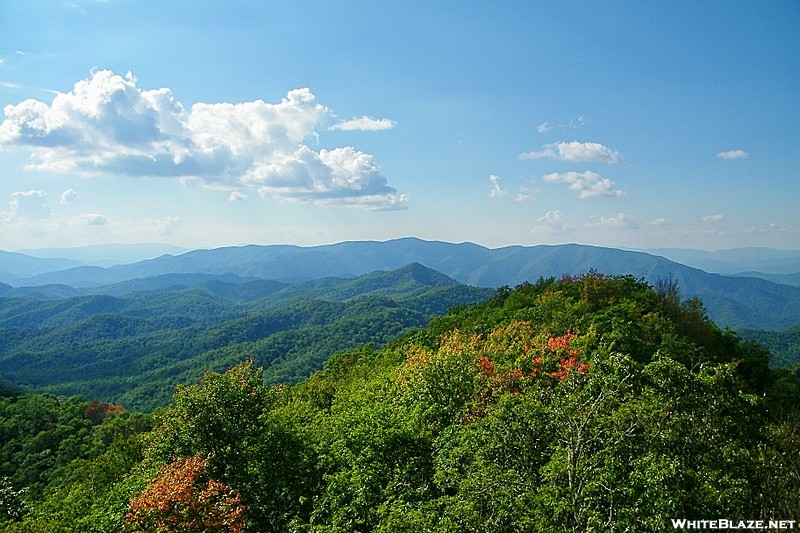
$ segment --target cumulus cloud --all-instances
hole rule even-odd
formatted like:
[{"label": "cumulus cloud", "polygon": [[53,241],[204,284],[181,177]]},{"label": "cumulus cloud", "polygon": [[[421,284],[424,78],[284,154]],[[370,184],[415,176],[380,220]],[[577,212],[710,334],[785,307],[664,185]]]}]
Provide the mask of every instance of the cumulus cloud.
[{"label": "cumulus cloud", "polygon": [[559,210],[552,210],[537,219],[537,225],[533,227],[531,231],[537,233],[542,233],[559,232],[568,230],[570,227],[568,223],[564,222],[564,218],[562,212]]},{"label": "cumulus cloud", "polygon": [[59,217],[52,212],[47,202],[47,193],[40,190],[31,190],[27,191],[16,191],[10,194],[9,211],[0,211],[0,232],[8,239],[14,240],[16,236],[25,235],[25,239],[37,237],[45,234],[54,228],[58,228]]},{"label": "cumulus cloud", "polygon": [[64,205],[68,205],[79,199],[79,194],[73,189],[66,189],[61,195],[60,200],[60,204]]},{"label": "cumulus cloud", "polygon": [[91,213],[82,213],[80,217],[81,224],[87,226],[97,226],[104,225],[108,224],[108,219],[104,215]]},{"label": "cumulus cloud", "polygon": [[489,178],[492,183],[492,187],[490,191],[490,197],[494,198],[506,195],[508,194],[508,190],[501,187],[500,184],[501,177],[494,175],[490,175]]},{"label": "cumulus cloud", "polygon": [[713,215],[709,215],[703,216],[701,220],[704,222],[715,222],[720,220],[724,218],[722,214],[711,214]]},{"label": "cumulus cloud", "polygon": [[367,116],[362,116],[350,120],[342,121],[329,127],[328,129],[334,131],[378,131],[391,129],[396,126],[396,122],[387,118],[377,119]]},{"label": "cumulus cloud", "polygon": [[743,150],[737,149],[733,150],[718,152],[716,155],[717,158],[725,160],[742,159],[747,158],[749,154]]},{"label": "cumulus cloud", "polygon": [[601,144],[592,142],[584,142],[573,141],[571,142],[561,142],[544,145],[541,150],[526,152],[519,155],[519,159],[541,159],[545,158],[573,162],[587,162],[592,161],[596,162],[615,163],[619,160],[620,156],[619,152],[613,150]]},{"label": "cumulus cloud", "polygon": [[[250,188],[277,198],[316,202],[334,205],[355,205],[373,209],[396,209],[405,207],[408,198],[389,185],[370,155],[349,147],[315,151],[306,142],[318,139],[318,132],[332,115],[307,88],[291,90],[279,103],[268,103],[261,100],[236,104],[224,103],[196,103],[186,110],[167,88],[144,90],[138,87],[136,78],[130,73],[124,77],[107,70],[101,70],[78,82],[70,92],[57,94],[50,104],[31,99],[4,108],[6,118],[0,125],[0,148],[29,150],[31,155],[29,169],[97,175],[172,177],[197,180],[206,185],[231,189]],[[384,128],[386,123],[363,117],[352,128]]]},{"label": "cumulus cloud", "polygon": [[648,225],[659,226],[667,225],[668,223],[666,219],[664,218],[658,218],[648,223]]},{"label": "cumulus cloud", "polygon": [[245,200],[248,196],[245,194],[239,191],[234,191],[229,194],[228,199],[229,202],[234,202],[241,201]]},{"label": "cumulus cloud", "polygon": [[622,196],[624,192],[616,188],[614,182],[591,171],[579,172],[552,173],[543,176],[542,180],[549,183],[565,183],[569,184],[569,188],[577,192],[580,198],[588,198],[604,196],[615,197]]},{"label": "cumulus cloud", "polygon": [[46,202],[47,196],[46,192],[39,190],[30,190],[28,191],[16,191],[11,193],[9,205],[10,211],[2,214],[5,220],[11,220],[20,218],[25,219],[48,219],[51,215],[51,211]]},{"label": "cumulus cloud", "polygon": [[638,226],[634,218],[623,213],[619,213],[615,216],[611,217],[599,217],[595,222],[587,223],[586,226],[592,228],[629,228]]},{"label": "cumulus cloud", "polygon": [[548,122],[544,122],[539,125],[537,129],[539,133],[545,133],[551,130],[552,129],[552,125]]}]

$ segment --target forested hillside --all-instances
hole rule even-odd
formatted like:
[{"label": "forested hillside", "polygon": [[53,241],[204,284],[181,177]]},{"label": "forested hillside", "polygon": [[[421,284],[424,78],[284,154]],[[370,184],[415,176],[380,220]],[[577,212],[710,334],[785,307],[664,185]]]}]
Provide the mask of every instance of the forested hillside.
[{"label": "forested hillside", "polygon": [[741,332],[743,338],[757,342],[769,348],[771,355],[771,365],[778,367],[790,367],[800,365],[800,324],[779,332],[751,330],[745,330]]},{"label": "forested hillside", "polygon": [[296,285],[264,280],[232,282],[192,275],[132,281],[106,288],[109,293],[59,298],[53,295],[53,288],[42,287],[36,296],[0,298],[0,377],[31,390],[70,396],[78,394],[91,399],[123,405],[128,409],[149,410],[167,404],[177,384],[195,382],[207,370],[222,371],[249,356],[264,369],[267,383],[294,383],[311,375],[333,353],[371,343],[379,347],[408,329],[420,327],[452,306],[488,299],[496,291],[465,286],[437,272],[415,264],[389,272],[377,272],[353,279],[328,278]]},{"label": "forested hillside", "polygon": [[0,464],[7,531],[486,531],[663,531],[671,528],[670,519],[724,517],[766,520],[792,516],[800,506],[800,393],[797,376],[788,370],[770,370],[765,350],[710,322],[698,300],[681,301],[674,285],[662,282],[655,289],[633,277],[608,277],[592,272],[584,276],[550,279],[502,290],[485,303],[454,308],[445,316],[380,348],[363,347],[330,357],[323,370],[295,386],[266,386],[262,369],[241,352],[242,361],[223,373],[208,372],[195,384],[178,388],[170,405],[148,416],[132,415],[113,405],[22,395],[3,399],[1,417],[5,437]]}]

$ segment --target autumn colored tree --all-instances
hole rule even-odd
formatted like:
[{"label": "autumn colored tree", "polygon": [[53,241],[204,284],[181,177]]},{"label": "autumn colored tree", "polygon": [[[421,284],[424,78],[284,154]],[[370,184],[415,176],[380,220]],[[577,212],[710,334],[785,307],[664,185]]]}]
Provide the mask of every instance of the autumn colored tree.
[{"label": "autumn colored tree", "polygon": [[215,531],[236,533],[244,531],[247,525],[246,508],[242,505],[240,495],[218,480],[208,476],[209,463],[207,459],[199,454],[191,457],[174,461],[163,468],[142,493],[130,501],[128,513],[125,518],[127,530],[136,533],[163,533]]}]

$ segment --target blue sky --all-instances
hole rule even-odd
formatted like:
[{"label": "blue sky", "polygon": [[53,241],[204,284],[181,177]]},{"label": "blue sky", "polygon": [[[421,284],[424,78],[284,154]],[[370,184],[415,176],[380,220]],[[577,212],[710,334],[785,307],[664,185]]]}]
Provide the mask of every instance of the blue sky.
[{"label": "blue sky", "polygon": [[88,244],[159,242],[194,248],[256,243],[314,244],[410,236],[454,242],[469,241],[492,247],[573,242],[634,248],[689,247],[709,250],[749,246],[800,249],[800,119],[800,2],[771,2],[289,2],[105,0],[0,0],[0,229],[0,249],[79,246]]}]

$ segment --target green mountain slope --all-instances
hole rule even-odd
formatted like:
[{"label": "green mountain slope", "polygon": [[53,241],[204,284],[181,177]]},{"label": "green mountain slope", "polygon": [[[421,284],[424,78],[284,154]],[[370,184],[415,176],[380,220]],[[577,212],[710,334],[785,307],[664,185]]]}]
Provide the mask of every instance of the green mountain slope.
[{"label": "green mountain slope", "polygon": [[495,291],[468,287],[420,265],[409,265],[396,271],[378,272],[353,279],[330,278],[299,285],[260,280],[231,283],[199,276],[190,277],[196,285],[186,287],[172,282],[189,283],[187,277],[135,281],[135,287],[168,285],[159,289],[124,293],[120,296],[96,295],[58,299],[0,298],[0,376],[21,386],[65,395],[80,394],[90,398],[122,404],[129,408],[151,409],[167,402],[176,384],[196,381],[207,370],[222,370],[240,361],[244,353],[265,367],[269,382],[294,383],[318,369],[331,354],[367,343],[384,344],[402,332],[420,326],[449,307],[486,299]]},{"label": "green mountain slope", "polygon": [[750,330],[744,330],[740,332],[741,336],[745,339],[751,340],[767,346],[771,352],[772,364],[779,367],[797,367],[800,363],[800,325],[796,325],[781,332]]}]

